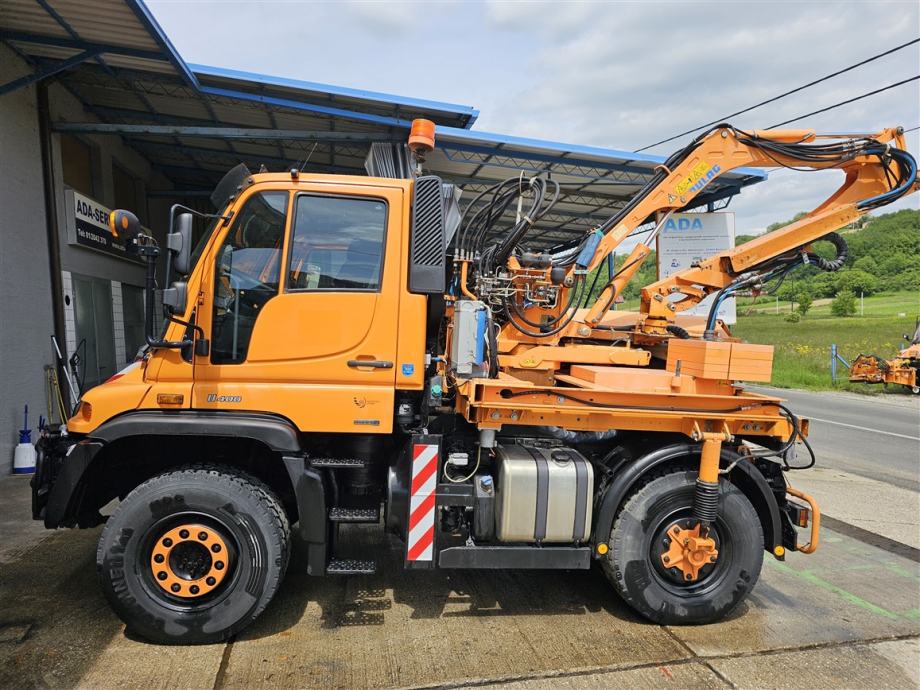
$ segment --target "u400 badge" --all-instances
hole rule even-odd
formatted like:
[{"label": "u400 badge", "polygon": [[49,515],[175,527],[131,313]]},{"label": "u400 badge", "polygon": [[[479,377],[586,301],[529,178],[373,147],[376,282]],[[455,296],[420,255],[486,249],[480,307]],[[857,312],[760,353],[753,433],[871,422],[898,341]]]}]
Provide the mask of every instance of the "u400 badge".
[{"label": "u400 badge", "polygon": [[211,393],[207,395],[207,403],[240,403],[243,397],[239,395],[220,395]]}]

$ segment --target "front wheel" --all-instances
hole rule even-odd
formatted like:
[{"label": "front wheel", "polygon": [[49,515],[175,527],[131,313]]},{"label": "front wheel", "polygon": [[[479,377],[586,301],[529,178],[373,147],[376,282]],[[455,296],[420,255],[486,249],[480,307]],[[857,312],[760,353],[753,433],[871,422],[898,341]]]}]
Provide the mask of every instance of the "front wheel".
[{"label": "front wheel", "polygon": [[671,530],[676,526],[685,530],[693,525],[692,512],[696,473],[680,471],[659,477],[647,483],[626,500],[614,522],[603,566],[605,573],[623,599],[641,615],[659,624],[685,624],[713,622],[724,618],[746,597],[757,581],[763,561],[763,533],[758,517],[752,505],[741,491],[726,481],[721,481],[718,515],[709,532],[719,553],[715,562],[702,565],[693,581],[688,582],[685,573],[676,567],[667,567],[661,558],[669,552]]},{"label": "front wheel", "polygon": [[108,521],[100,539],[97,554],[97,567],[106,599],[131,631],[153,642],[187,644],[209,643],[224,640],[242,629],[262,612],[278,589],[289,561],[290,524],[278,499],[260,480],[234,469],[208,466],[194,466],[165,473],[142,483],[125,498]]}]

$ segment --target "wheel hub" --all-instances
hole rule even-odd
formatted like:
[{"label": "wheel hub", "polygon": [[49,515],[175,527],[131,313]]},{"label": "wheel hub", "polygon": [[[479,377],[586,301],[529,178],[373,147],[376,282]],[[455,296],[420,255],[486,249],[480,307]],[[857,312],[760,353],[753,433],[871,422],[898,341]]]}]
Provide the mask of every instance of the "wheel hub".
[{"label": "wheel hub", "polygon": [[154,579],[158,586],[171,595],[184,598],[195,598],[203,596],[214,590],[225,578],[228,571],[228,550],[225,541],[215,530],[201,524],[182,524],[160,535],[152,550],[150,564]]},{"label": "wheel hub", "polygon": [[701,526],[698,522],[694,528],[683,528],[676,523],[668,529],[667,535],[670,540],[669,549],[661,555],[662,564],[667,568],[679,568],[685,581],[692,582],[698,578],[700,569],[709,564],[716,562],[719,553],[713,538],[701,535]]}]

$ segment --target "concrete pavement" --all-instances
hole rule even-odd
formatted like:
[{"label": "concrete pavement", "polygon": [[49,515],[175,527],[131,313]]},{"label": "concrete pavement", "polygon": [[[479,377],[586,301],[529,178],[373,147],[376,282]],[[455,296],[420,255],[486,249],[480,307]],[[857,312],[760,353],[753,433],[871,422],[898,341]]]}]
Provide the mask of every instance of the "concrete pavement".
[{"label": "concrete pavement", "polygon": [[827,516],[820,550],[814,555],[791,554],[784,563],[766,557],[761,580],[740,610],[720,624],[679,628],[642,622],[618,599],[600,572],[403,572],[401,544],[375,527],[349,527],[343,536],[361,552],[383,552],[381,572],[371,577],[314,579],[305,575],[304,548],[295,543],[293,561],[278,596],[257,622],[229,644],[194,647],[160,647],[131,638],[100,595],[93,563],[99,530],[48,532],[29,519],[28,479],[21,477],[0,478],[0,687],[59,687],[246,688],[264,685],[283,688],[493,687],[501,683],[520,690],[559,688],[819,688],[920,687],[920,504],[917,491],[920,446],[911,439],[919,414],[914,400],[852,399],[848,396],[779,391],[799,414],[813,418],[811,438],[819,457],[816,470],[789,474],[794,484],[818,497]]},{"label": "concrete pavement", "polygon": [[[728,620],[716,625],[675,628],[652,625],[637,618],[614,594],[600,572],[402,572],[401,543],[383,536],[379,528],[353,526],[345,537],[361,551],[383,547],[382,571],[369,577],[313,579],[305,575],[304,550],[296,543],[292,566],[277,598],[257,622],[230,644],[180,648],[149,645],[128,636],[101,596],[94,571],[95,544],[100,530],[46,532],[0,566],[0,687],[64,687],[247,688],[262,685],[285,688],[465,687],[510,682],[522,688],[671,687],[916,687],[920,656],[920,564],[917,559],[827,528],[821,549],[813,556],[791,555],[784,564],[766,558],[762,577],[746,604]],[[0,479],[0,518],[7,529],[33,529],[25,514],[10,516],[11,497],[28,492],[23,477]]]}]

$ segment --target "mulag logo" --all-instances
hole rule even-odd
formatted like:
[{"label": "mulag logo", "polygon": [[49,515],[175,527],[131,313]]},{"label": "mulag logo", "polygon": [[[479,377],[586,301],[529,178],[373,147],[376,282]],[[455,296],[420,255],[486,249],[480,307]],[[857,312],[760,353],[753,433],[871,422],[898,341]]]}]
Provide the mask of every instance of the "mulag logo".
[{"label": "mulag logo", "polygon": [[207,403],[240,403],[243,398],[239,395],[218,395],[213,393],[207,395]]}]

